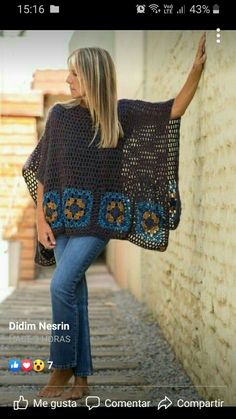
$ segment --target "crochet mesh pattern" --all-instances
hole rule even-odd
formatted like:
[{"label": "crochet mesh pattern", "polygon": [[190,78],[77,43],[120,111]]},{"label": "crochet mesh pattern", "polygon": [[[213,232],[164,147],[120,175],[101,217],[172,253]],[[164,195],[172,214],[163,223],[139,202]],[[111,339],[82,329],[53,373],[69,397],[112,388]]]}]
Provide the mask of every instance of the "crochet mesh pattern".
[{"label": "crochet mesh pattern", "polygon": [[[45,217],[55,236],[63,233],[67,235],[90,235],[108,239],[116,239],[127,240],[146,249],[164,251],[168,245],[169,230],[177,228],[180,219],[181,205],[178,186],[179,144],[180,118],[170,120],[170,115],[173,99],[165,102],[152,103],[140,100],[121,99],[118,103],[118,114],[125,136],[120,138],[116,148],[97,148],[100,139],[99,131],[93,143],[89,146],[94,134],[90,113],[88,109],[79,105],[69,109],[60,104],[56,104],[50,109],[42,137],[22,168],[22,173],[31,196],[37,207],[37,186],[39,180],[44,186],[43,206]],[[51,265],[55,263],[53,250],[46,249],[37,241],[35,262],[43,266]]]}]

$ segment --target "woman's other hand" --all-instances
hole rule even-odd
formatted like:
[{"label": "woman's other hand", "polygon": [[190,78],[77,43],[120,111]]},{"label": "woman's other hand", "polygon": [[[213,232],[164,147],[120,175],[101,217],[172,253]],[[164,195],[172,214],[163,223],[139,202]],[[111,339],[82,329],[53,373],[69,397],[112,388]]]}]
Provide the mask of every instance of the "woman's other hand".
[{"label": "woman's other hand", "polygon": [[56,242],[55,238],[51,229],[49,225],[46,221],[45,219],[41,218],[39,219],[37,219],[37,225],[38,241],[47,249],[51,249],[55,248]]}]

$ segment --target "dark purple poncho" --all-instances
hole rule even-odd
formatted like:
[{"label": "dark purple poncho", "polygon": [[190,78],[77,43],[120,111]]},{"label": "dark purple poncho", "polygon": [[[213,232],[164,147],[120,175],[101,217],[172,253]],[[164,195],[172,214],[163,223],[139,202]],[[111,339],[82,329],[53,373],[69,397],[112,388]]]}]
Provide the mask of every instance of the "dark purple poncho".
[{"label": "dark purple poncho", "polygon": [[[97,148],[99,132],[93,143],[89,146],[94,134],[89,110],[79,105],[69,109],[60,104],[54,105],[49,112],[44,132],[38,144],[23,166],[22,173],[31,196],[37,207],[37,187],[38,179],[44,186],[43,206],[45,217],[55,236],[64,233],[69,236],[74,235],[90,235],[105,238],[127,240],[146,249],[163,251],[167,248],[170,229],[175,229],[179,223],[181,208],[178,185],[179,139],[180,119],[170,120],[170,115],[173,99],[165,102],[153,103],[137,100],[122,99],[118,103],[118,114],[125,135],[120,139],[116,148]],[[47,266],[55,263],[53,250],[44,249],[43,245],[37,242],[35,260],[40,265]]]}]

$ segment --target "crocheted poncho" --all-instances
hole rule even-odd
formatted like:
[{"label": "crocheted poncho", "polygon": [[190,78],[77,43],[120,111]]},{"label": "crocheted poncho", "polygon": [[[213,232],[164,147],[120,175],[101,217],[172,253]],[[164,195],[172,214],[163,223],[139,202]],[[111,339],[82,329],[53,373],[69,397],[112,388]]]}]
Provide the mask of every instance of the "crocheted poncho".
[{"label": "crocheted poncho", "polygon": [[[124,137],[119,139],[117,148],[98,148],[99,132],[93,143],[89,146],[94,134],[89,110],[79,105],[69,109],[60,104],[56,104],[50,109],[42,137],[22,168],[22,174],[32,198],[37,207],[37,187],[38,179],[44,186],[43,206],[45,217],[55,236],[64,233],[69,236],[74,235],[89,235],[113,239],[124,239],[144,248],[153,250],[164,251],[168,244],[169,230],[177,227],[180,219],[181,205],[178,186],[179,138],[180,119],[170,120],[170,115],[173,99],[165,102],[153,103],[140,100],[123,99],[118,101],[118,116],[124,132]],[[35,263],[44,266],[55,264],[53,249],[45,249],[43,245],[37,241]]]}]

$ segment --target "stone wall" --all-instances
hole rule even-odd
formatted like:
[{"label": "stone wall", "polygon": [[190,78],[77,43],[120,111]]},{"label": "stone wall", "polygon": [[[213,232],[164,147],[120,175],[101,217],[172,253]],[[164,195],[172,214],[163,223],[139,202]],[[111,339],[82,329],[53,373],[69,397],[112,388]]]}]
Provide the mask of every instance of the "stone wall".
[{"label": "stone wall", "polygon": [[[236,125],[235,121],[236,99],[236,32],[221,32],[221,45],[216,44],[216,31],[208,31],[207,36],[207,63],[196,96],[183,117],[181,127],[180,170],[180,189],[182,200],[182,216],[180,224],[176,231],[171,232],[169,246],[166,252],[162,253],[141,249],[131,243],[114,240],[109,243],[107,257],[108,263],[118,282],[124,287],[128,287],[139,300],[146,303],[157,319],[167,339],[189,375],[203,397],[210,399],[222,398],[228,404],[236,404],[236,281],[236,237],[235,230],[236,210],[235,206],[236,190]],[[149,31],[145,33],[145,99],[153,101],[164,100],[175,96],[182,86],[190,69],[201,33],[197,31],[171,31],[167,32]],[[116,259],[119,254],[119,264]]]}]

